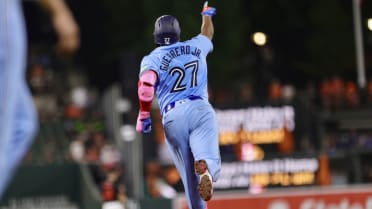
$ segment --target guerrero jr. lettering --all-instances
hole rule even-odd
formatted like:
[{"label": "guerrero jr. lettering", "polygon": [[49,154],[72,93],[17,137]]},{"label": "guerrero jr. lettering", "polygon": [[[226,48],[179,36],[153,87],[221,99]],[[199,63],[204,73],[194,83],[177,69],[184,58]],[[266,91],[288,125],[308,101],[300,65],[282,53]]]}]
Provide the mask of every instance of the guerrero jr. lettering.
[{"label": "guerrero jr. lettering", "polygon": [[184,55],[190,55],[190,54],[200,59],[201,50],[200,49],[196,47],[192,47],[188,45],[184,46],[175,47],[175,48],[171,50],[163,56],[161,62],[160,69],[165,71],[168,70],[169,65],[172,61],[175,58]]}]

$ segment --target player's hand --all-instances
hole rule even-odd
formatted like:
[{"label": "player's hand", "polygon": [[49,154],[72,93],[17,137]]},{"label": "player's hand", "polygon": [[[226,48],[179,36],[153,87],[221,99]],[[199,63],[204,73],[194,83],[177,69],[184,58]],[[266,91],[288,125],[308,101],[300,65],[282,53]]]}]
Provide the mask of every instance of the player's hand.
[{"label": "player's hand", "polygon": [[138,132],[145,133],[150,133],[152,129],[152,124],[150,116],[150,112],[148,112],[140,111],[138,115],[136,127],[136,131]]},{"label": "player's hand", "polygon": [[207,0],[204,4],[201,14],[203,16],[211,16],[211,17],[215,15],[216,13],[216,8],[212,7],[210,7],[208,6],[208,2]]},{"label": "player's hand", "polygon": [[65,11],[61,11],[54,14],[52,22],[55,30],[58,37],[57,50],[58,53],[68,55],[66,54],[71,54],[76,51],[80,46],[80,34],[79,27],[72,16],[71,12]]}]

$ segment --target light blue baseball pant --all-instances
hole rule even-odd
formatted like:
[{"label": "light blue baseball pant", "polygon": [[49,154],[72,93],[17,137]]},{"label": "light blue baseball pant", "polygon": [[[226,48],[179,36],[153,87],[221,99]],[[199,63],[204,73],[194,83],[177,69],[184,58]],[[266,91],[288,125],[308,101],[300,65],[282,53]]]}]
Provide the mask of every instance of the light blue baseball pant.
[{"label": "light blue baseball pant", "polygon": [[37,118],[36,113],[30,92],[27,85],[25,72],[26,68],[26,55],[27,51],[26,32],[21,2],[18,0],[0,0],[0,200],[18,165],[32,143],[33,137],[37,129]]},{"label": "light blue baseball pant", "polygon": [[185,100],[184,102],[176,104],[176,106],[171,110],[163,115],[163,124],[166,137],[166,142],[176,167],[181,177],[184,187],[189,207],[189,209],[206,209],[206,203],[201,198],[197,189],[199,181],[199,176],[195,173],[194,162],[200,160],[205,160],[208,165],[208,169],[212,177],[213,181],[217,181],[220,172],[221,162],[219,148],[218,133],[218,129],[214,110],[210,104],[204,100]]}]

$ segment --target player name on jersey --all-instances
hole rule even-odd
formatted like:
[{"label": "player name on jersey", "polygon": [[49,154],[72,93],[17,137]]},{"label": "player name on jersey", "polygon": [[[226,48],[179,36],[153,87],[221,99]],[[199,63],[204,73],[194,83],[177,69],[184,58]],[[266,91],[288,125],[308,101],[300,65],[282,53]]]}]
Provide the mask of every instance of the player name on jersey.
[{"label": "player name on jersey", "polygon": [[200,49],[196,47],[191,47],[190,45],[187,45],[183,46],[178,46],[171,50],[162,57],[161,66],[160,64],[160,69],[165,71],[168,70],[169,65],[172,61],[175,58],[179,56],[186,55],[190,55],[190,54],[197,57],[199,60],[200,58],[201,51]]}]

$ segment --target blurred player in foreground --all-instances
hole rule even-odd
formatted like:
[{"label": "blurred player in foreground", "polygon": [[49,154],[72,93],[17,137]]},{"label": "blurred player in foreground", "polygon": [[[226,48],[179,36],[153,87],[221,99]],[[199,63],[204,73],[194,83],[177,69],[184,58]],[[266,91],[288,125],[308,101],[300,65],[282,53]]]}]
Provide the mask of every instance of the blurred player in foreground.
[{"label": "blurred player in foreground", "polygon": [[[27,54],[26,30],[22,8],[21,0],[0,0],[0,200],[8,184],[18,165],[31,145],[38,126],[36,109],[35,110],[30,91],[27,85],[25,77]],[[58,38],[57,49],[60,54],[69,53],[74,52],[79,46],[80,42],[79,33],[79,29],[69,9],[63,0],[39,0],[39,2],[49,13]]]},{"label": "blurred player in foreground", "polygon": [[221,164],[218,140],[218,129],[214,110],[208,100],[207,84],[207,66],[206,57],[213,49],[212,39],[214,34],[214,29],[212,18],[216,11],[214,7],[208,7],[208,3],[206,2],[201,13],[202,17],[201,33],[189,40],[180,42],[180,27],[176,18],[169,15],[160,16],[155,22],[154,39],[157,48],[142,59],[138,85],[138,92],[140,107],[136,128],[138,132],[147,133],[151,131],[150,110],[155,91],[157,96],[162,116],[162,121],[168,146],[183,183],[188,203],[190,209],[206,209],[206,201],[211,199],[213,192],[213,181],[217,181]]}]

